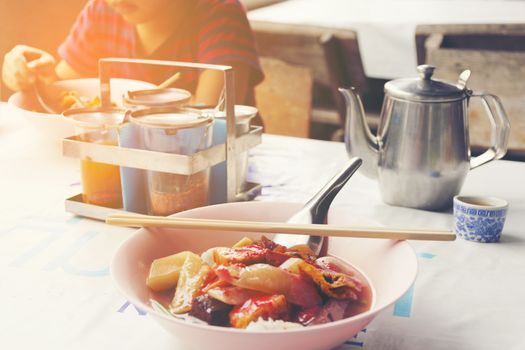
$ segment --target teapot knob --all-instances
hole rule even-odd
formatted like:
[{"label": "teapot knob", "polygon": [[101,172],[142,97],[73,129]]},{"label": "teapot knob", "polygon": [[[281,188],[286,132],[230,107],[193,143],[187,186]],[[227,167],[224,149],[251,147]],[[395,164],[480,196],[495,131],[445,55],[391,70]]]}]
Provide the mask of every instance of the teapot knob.
[{"label": "teapot knob", "polygon": [[459,77],[457,87],[462,90],[464,90],[466,87],[467,80],[468,80],[471,74],[471,71],[467,69],[462,72]]},{"label": "teapot knob", "polygon": [[420,77],[425,80],[430,80],[430,79],[432,76],[435,69],[435,66],[424,64],[425,65],[420,65],[417,67],[417,71],[418,71]]}]

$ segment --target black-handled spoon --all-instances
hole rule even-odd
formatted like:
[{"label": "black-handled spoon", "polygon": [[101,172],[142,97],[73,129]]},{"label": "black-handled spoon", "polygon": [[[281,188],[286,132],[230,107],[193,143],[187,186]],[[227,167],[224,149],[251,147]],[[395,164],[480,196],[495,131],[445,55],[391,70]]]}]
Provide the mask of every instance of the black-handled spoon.
[{"label": "black-handled spoon", "polygon": [[[349,179],[361,165],[363,160],[354,156],[346,167],[337,174],[317,193],[303,206],[303,208],[286,221],[288,223],[319,224],[325,224],[328,211],[333,200]],[[303,235],[295,235],[279,233],[274,236],[273,241],[284,246],[289,247],[300,245],[307,245],[317,256],[320,252],[324,241],[324,237]]]}]

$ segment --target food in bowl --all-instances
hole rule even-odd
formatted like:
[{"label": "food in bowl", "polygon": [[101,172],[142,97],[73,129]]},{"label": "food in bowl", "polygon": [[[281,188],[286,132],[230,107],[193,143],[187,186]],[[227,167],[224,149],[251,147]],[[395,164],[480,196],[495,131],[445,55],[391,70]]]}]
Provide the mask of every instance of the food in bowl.
[{"label": "food in bowl", "polygon": [[66,90],[61,93],[60,101],[60,105],[64,111],[65,110],[76,108],[96,108],[101,106],[100,97],[97,95],[91,98],[85,96],[81,96],[77,91],[71,90]]},{"label": "food in bowl", "polygon": [[213,247],[198,255],[190,251],[185,251],[157,259],[152,262],[146,284],[154,292],[172,294],[171,301],[166,305],[161,301],[162,297],[154,301],[157,307],[164,307],[168,313],[175,316],[179,315],[188,320],[199,320],[210,325],[256,330],[273,329],[293,329],[298,327],[319,325],[354,316],[370,309],[373,299],[372,288],[366,278],[359,271],[343,261],[333,257],[318,257],[306,246],[287,248],[263,236],[259,239],[243,238],[232,247]]},{"label": "food in bowl", "polygon": [[[97,94],[93,97],[89,97],[80,95],[77,91],[71,90],[68,90],[61,92],[60,102],[59,104],[63,111],[74,109],[87,108],[91,108],[95,109],[101,107],[102,103],[100,98]],[[111,106],[116,107],[118,106],[116,102],[111,101]]]},{"label": "food in bowl", "polygon": [[[327,241],[326,251],[328,256],[350,262],[365,275],[373,288],[374,302],[369,310],[348,318],[315,326],[278,329],[279,321],[264,322],[265,325],[273,324],[274,328],[266,327],[264,331],[255,329],[211,326],[203,322],[195,323],[182,320],[164,312],[151,299],[159,300],[163,305],[169,305],[173,297],[173,292],[155,292],[146,285],[151,263],[156,259],[184,251],[203,252],[213,247],[231,247],[244,237],[247,233],[231,231],[171,229],[167,228],[141,228],[131,235],[116,250],[111,263],[110,272],[116,286],[125,299],[148,314],[147,319],[153,320],[173,338],[160,340],[176,349],[244,350],[248,347],[252,350],[288,350],[292,349],[311,350],[331,349],[349,340],[406,293],[414,283],[417,273],[417,256],[408,241],[396,241],[381,239],[330,237]],[[300,203],[288,203],[260,201],[230,203],[201,207],[174,214],[173,217],[269,222],[285,222],[304,205]],[[349,226],[354,224],[352,216],[331,209],[327,221],[334,225]],[[251,238],[260,239],[262,235],[252,234]],[[374,326],[381,327],[386,324],[379,322]],[[366,337],[374,337],[373,333],[368,332]]]},{"label": "food in bowl", "polygon": [[[90,104],[96,104],[100,97],[100,80],[97,78],[84,78],[80,79],[59,80],[46,87],[46,95],[58,105],[62,102],[69,108],[77,108],[73,105],[79,102],[80,108],[86,107]],[[24,113],[26,117],[33,118],[37,118],[48,120],[55,115],[46,113],[41,107],[33,90],[18,91],[9,97],[8,104]],[[157,85],[147,82],[138,80],[118,78],[112,78],[110,81],[110,99],[115,102],[118,106],[123,106],[122,96],[129,91],[149,89],[153,89]]]}]

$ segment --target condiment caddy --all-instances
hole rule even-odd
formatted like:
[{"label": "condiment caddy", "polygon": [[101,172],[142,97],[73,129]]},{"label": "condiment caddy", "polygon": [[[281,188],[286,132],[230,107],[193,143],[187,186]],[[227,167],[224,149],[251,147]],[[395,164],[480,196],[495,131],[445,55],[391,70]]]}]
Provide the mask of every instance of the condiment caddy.
[{"label": "condiment caddy", "polygon": [[[261,185],[248,182],[240,188],[237,177],[239,172],[237,159],[261,142],[262,126],[251,126],[240,135],[235,116],[233,68],[229,66],[184,62],[117,58],[104,58],[99,61],[100,96],[102,106],[96,110],[97,118],[109,111],[114,112],[110,98],[111,67],[117,64],[156,65],[195,69],[209,69],[223,72],[225,85],[223,97],[226,133],[219,141],[211,144],[211,128],[205,129],[209,115],[201,117],[195,116],[189,123],[186,115],[183,122],[175,118],[174,125],[153,126],[156,133],[173,134],[182,137],[184,132],[188,133],[190,127],[198,126],[207,144],[194,147],[192,152],[183,151],[179,152],[151,146],[151,142],[145,147],[144,137],[140,138],[136,137],[137,133],[146,133],[139,128],[149,128],[145,109],[127,110],[123,113],[124,123],[108,129],[106,125],[98,130],[94,129],[82,130],[77,135],[62,139],[63,156],[81,159],[82,164],[88,163],[119,167],[122,178],[124,205],[100,205],[96,202],[88,202],[85,195],[79,194],[67,199],[65,203],[66,211],[82,216],[102,220],[114,213],[130,212],[143,214],[152,213],[151,204],[147,210],[142,202],[143,198],[132,193],[128,187],[134,180],[133,191],[140,189],[137,180],[142,181],[140,186],[145,186],[144,180],[148,183],[165,179],[179,185],[181,179],[189,179],[185,182],[204,184],[207,192],[208,181],[202,181],[202,176],[209,174],[211,168],[226,170],[225,182],[226,192],[223,198],[215,198],[214,203],[250,200],[260,193]],[[179,117],[173,109],[162,108],[150,108],[151,119],[162,113],[172,113],[169,117]],[[115,132],[115,127],[120,138],[117,142],[93,142],[93,140],[107,140],[107,134]],[[190,185],[188,195],[195,196],[195,186]],[[166,215],[167,213],[160,209],[154,215]],[[172,208],[179,209],[188,209],[180,206]],[[181,140],[189,140],[193,138],[181,138]],[[205,203],[195,203],[198,207]],[[175,197],[163,196],[167,199]],[[217,176],[217,171],[211,173]],[[211,181],[216,185],[218,181]],[[145,117],[141,119],[136,116]]]}]

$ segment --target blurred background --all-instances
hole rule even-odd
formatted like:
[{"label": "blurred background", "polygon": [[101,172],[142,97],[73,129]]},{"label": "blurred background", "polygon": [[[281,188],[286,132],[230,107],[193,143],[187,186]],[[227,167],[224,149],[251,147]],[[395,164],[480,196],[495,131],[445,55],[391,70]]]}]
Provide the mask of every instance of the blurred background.
[{"label": "blurred background", "polygon": [[[476,90],[487,91],[497,95],[502,99],[512,124],[508,158],[525,159],[525,74],[525,1],[517,0],[425,0],[415,1],[393,0],[240,0],[245,5],[255,35],[266,78],[256,89],[257,104],[269,133],[329,140],[342,141],[345,115],[343,100],[336,89],[341,86],[354,86],[363,100],[370,127],[376,130],[383,97],[383,86],[388,80],[416,75],[416,64],[428,63],[437,66],[435,77],[454,82],[463,69],[471,69],[473,73],[468,85]],[[7,50],[20,43],[37,47],[56,54],[56,49],[64,38],[86,0],[15,0],[0,0],[0,64]],[[489,125],[481,104],[475,100],[469,110],[471,123],[470,134],[474,152],[484,149],[490,142]],[[6,101],[11,93],[2,85],[0,99]]]},{"label": "blurred background", "polygon": [[[18,44],[24,44],[41,48],[56,55],[56,51],[59,45],[67,34],[76,17],[86,2],[86,0],[69,0],[65,1],[55,0],[47,0],[43,1],[33,0],[0,0],[0,31],[2,34],[0,37],[0,62],[3,62],[4,54]],[[11,93],[2,84],[2,100],[6,100]]]}]

